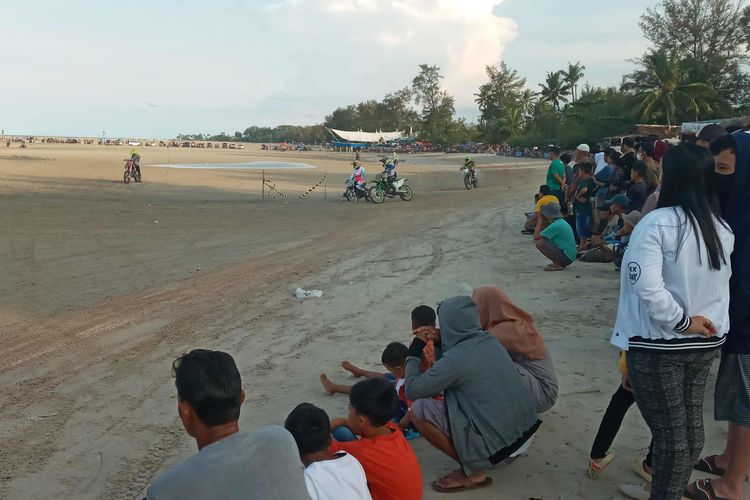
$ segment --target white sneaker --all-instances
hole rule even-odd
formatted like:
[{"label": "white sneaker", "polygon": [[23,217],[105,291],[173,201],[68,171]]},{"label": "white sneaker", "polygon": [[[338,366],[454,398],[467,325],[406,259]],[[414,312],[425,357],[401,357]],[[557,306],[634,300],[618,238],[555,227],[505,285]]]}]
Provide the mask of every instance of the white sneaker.
[{"label": "white sneaker", "polygon": [[650,489],[648,483],[644,483],[640,485],[620,485],[620,491],[629,498],[637,500],[650,500]]}]

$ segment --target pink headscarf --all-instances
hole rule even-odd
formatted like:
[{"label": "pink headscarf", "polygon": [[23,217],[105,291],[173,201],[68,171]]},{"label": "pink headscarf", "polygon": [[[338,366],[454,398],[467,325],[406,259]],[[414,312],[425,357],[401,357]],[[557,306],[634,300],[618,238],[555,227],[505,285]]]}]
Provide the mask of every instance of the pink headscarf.
[{"label": "pink headscarf", "polygon": [[544,359],[547,355],[547,350],[542,336],[537,330],[531,315],[511,302],[508,296],[500,289],[496,287],[484,287],[473,290],[473,300],[477,304],[482,328],[496,338],[511,353],[525,356],[532,360]]}]

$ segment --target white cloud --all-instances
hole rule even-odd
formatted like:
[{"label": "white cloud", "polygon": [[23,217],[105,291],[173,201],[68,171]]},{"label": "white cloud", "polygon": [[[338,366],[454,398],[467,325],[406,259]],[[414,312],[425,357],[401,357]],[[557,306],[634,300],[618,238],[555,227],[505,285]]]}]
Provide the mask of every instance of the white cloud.
[{"label": "white cloud", "polygon": [[[484,65],[500,63],[505,45],[517,35],[514,21],[493,15],[493,7],[504,0],[217,0],[209,11],[197,3],[178,10],[141,0],[134,0],[133,8],[126,12],[104,2],[101,9],[67,9],[50,2],[34,3],[29,13],[9,13],[8,29],[0,30],[0,56],[10,70],[0,73],[0,100],[4,129],[41,133],[88,133],[105,130],[112,134],[137,135],[149,127],[148,134],[167,135],[191,131],[241,130],[252,124],[265,125],[315,123],[337,107],[377,98],[408,85],[416,74],[420,63],[440,65],[446,89],[455,96],[458,108],[474,107],[474,94],[485,79]],[[127,26],[128,37],[122,35],[122,26]]]},{"label": "white cloud", "polygon": [[[455,97],[459,105],[472,105],[475,91],[485,78],[484,65],[499,64],[506,44],[517,36],[516,25],[512,20],[494,15],[493,10],[502,0],[305,0],[297,8],[288,10],[274,21],[279,23],[281,29],[293,30],[303,23],[305,52],[314,47],[325,52],[329,61],[340,59],[348,60],[352,79],[361,91],[360,98],[377,97],[383,93],[408,84],[415,74],[419,63],[435,64],[441,67],[445,86]],[[357,73],[363,69],[382,75],[380,83],[362,82]],[[356,99],[354,93],[344,90],[344,94]]]}]

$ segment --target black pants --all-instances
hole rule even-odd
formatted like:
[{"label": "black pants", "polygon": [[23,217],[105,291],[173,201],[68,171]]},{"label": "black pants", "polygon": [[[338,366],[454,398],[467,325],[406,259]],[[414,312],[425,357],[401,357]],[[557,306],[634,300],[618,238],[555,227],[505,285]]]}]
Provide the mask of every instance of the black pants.
[{"label": "black pants", "polygon": [[[620,385],[617,390],[613,395],[603,417],[591,450],[590,458],[597,460],[605,457],[613,442],[620,428],[625,415],[630,407],[636,402],[633,393],[625,389]],[[648,453],[645,462],[650,468],[652,461],[652,444],[650,444]]]}]

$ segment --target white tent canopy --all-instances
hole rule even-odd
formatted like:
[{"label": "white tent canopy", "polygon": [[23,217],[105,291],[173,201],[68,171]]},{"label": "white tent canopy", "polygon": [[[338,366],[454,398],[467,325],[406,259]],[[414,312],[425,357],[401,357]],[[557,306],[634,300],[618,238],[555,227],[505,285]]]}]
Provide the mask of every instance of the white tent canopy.
[{"label": "white tent canopy", "polygon": [[355,143],[377,143],[395,140],[403,137],[403,131],[387,132],[378,131],[376,132],[350,131],[345,131],[334,129],[328,129],[332,134],[344,141]]}]

